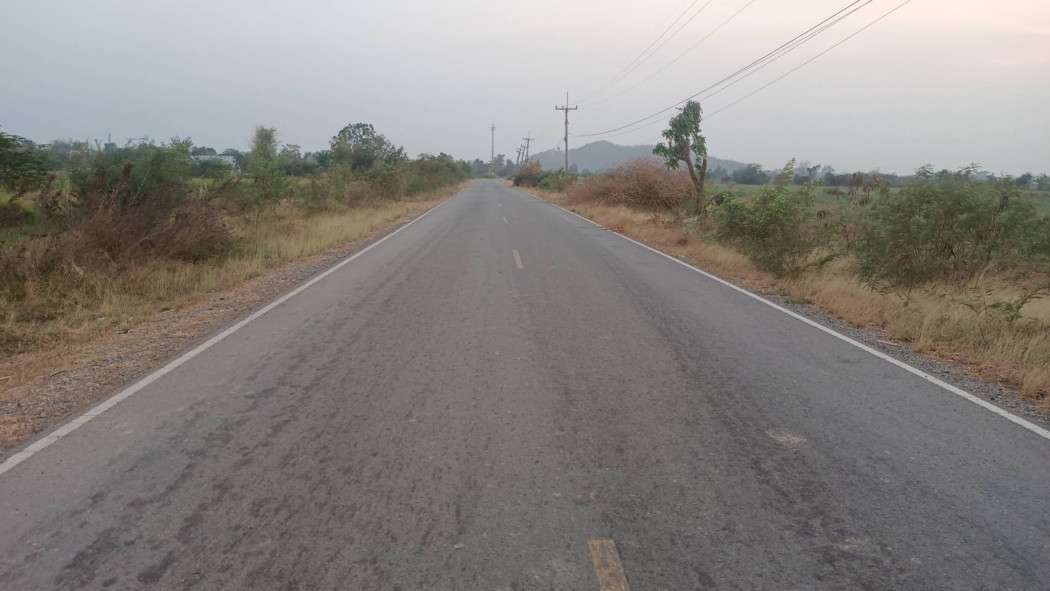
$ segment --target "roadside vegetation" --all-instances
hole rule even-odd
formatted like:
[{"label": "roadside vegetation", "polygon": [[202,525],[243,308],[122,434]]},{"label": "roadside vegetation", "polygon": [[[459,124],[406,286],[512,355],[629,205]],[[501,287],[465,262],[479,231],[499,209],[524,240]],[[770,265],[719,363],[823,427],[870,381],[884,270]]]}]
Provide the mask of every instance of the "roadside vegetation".
[{"label": "roadside vegetation", "polygon": [[886,339],[907,343],[920,353],[968,365],[977,376],[1011,386],[1050,409],[1050,241],[1049,194],[1039,190],[1047,178],[987,178],[973,166],[954,171],[920,168],[912,178],[885,181],[879,173],[848,174],[848,185],[819,174],[820,168],[790,164],[771,176],[755,164],[750,172],[766,175],[759,184],[740,186],[702,170],[707,148],[699,131],[699,104],[673,118],[656,153],[664,161],[639,160],[605,173],[564,179],[555,187],[539,169],[514,176],[515,185],[527,187],[615,231],[624,233],[752,288],[775,291],[797,303],[812,304],[855,326],[882,331]]},{"label": "roadside vegetation", "polygon": [[6,356],[37,351],[63,344],[87,342],[108,330],[127,329],[153,313],[187,304],[205,294],[236,285],[271,268],[319,253],[385,228],[447,196],[471,173],[471,165],[442,154],[410,157],[367,124],[353,124],[338,132],[324,152],[304,155],[298,146],[282,145],[274,128],[256,128],[249,152],[195,147],[187,137],[163,143],[140,140],[123,147],[59,141],[45,147],[0,131],[0,354]]}]

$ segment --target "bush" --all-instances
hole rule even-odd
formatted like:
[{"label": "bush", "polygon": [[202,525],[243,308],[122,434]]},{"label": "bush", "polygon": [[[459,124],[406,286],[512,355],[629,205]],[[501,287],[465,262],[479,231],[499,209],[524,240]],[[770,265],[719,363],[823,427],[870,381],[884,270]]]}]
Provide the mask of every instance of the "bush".
[{"label": "bush", "polygon": [[[169,144],[144,144],[134,147],[95,153],[80,166],[70,171],[70,179],[75,191],[96,194],[104,194],[124,205],[144,205],[158,188],[181,183],[194,176],[195,169],[191,154],[191,142],[187,139],[173,138]],[[89,210],[94,205],[85,203]]]},{"label": "bush", "polygon": [[380,161],[364,174],[364,178],[368,183],[374,195],[382,199],[396,199],[404,195],[406,188],[405,172],[401,166],[393,165]]},{"label": "bush", "polygon": [[961,284],[974,278],[994,263],[1001,266],[1047,257],[1047,222],[1039,218],[1031,204],[1018,198],[1018,188],[1007,180],[993,183],[976,180],[976,169],[970,167],[955,173],[933,174],[930,169],[922,169],[916,182],[895,194],[886,194],[874,203],[858,236],[855,250],[860,275],[874,288],[905,293],[920,285],[937,280]]},{"label": "bush", "polygon": [[538,188],[550,191],[563,193],[569,190],[576,182],[578,177],[571,173],[567,174],[562,170],[547,172],[539,182]]},{"label": "bush", "polygon": [[512,182],[514,186],[531,187],[537,187],[544,177],[550,174],[549,171],[543,171],[538,162],[530,162],[514,173],[511,177]]},{"label": "bush", "polygon": [[638,159],[608,172],[594,175],[583,179],[573,187],[569,194],[570,200],[576,202],[597,202],[613,205],[632,207],[648,210],[663,209],[678,210],[686,203],[692,201],[692,183],[686,171],[670,171],[651,159]]},{"label": "bush", "polygon": [[49,153],[24,138],[5,133],[0,130],[0,189],[4,189],[12,192],[16,198],[28,192],[41,188],[47,183],[51,173],[52,162]]},{"label": "bush", "polygon": [[798,271],[817,247],[825,243],[825,231],[816,221],[816,215],[812,208],[816,200],[814,185],[793,186],[793,161],[776,178],[774,184],[762,187],[750,205],[733,195],[725,196],[722,205],[715,210],[718,239],[739,249],[759,267],[777,274],[790,274]]},{"label": "bush", "polygon": [[31,222],[33,218],[32,214],[15,201],[10,201],[6,202],[0,202],[0,230],[19,227]]},{"label": "bush", "polygon": [[127,199],[129,179],[134,177],[132,164],[127,164],[117,181],[110,184],[104,169],[94,183],[78,193],[75,200],[82,205],[58,218],[67,225],[65,229],[25,240],[16,245],[0,247],[0,351],[18,351],[24,347],[25,331],[9,330],[15,323],[47,320],[83,309],[87,302],[98,302],[105,298],[112,285],[127,285],[164,261],[197,262],[221,256],[233,246],[233,239],[214,200],[227,189],[226,184],[210,192],[198,194],[184,184],[169,184],[138,192],[134,200]]},{"label": "bush", "polygon": [[467,175],[462,166],[449,155],[443,153],[436,156],[422,154],[419,158],[404,165],[407,178],[405,191],[409,196],[430,191],[459,182],[465,179]]},{"label": "bush", "polygon": [[514,186],[535,187],[554,192],[564,192],[575,183],[578,177],[573,174],[567,174],[562,170],[542,170],[538,162],[531,162],[519,169],[510,177]]}]

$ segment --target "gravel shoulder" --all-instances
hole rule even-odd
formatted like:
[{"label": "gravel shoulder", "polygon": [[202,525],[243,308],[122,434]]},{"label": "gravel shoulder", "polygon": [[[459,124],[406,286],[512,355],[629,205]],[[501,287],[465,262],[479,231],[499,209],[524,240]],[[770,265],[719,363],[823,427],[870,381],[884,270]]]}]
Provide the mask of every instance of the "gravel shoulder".
[{"label": "gravel shoulder", "polygon": [[1022,397],[1020,393],[997,382],[990,382],[973,376],[969,367],[964,364],[935,359],[915,352],[908,344],[886,339],[881,331],[856,327],[837,318],[826,311],[809,304],[801,304],[772,290],[759,290],[744,286],[740,286],[751,292],[823,325],[959,388],[1042,427],[1050,429],[1050,414],[1033,401]]},{"label": "gravel shoulder", "polygon": [[[103,399],[108,395],[206,339],[347,257],[359,251],[411,221],[435,205],[421,203],[419,210],[364,238],[341,245],[322,254],[282,266],[231,289],[214,293],[189,306],[161,311],[130,330],[110,332],[88,345],[21,354],[0,362],[0,461],[22,444]],[[4,388],[4,381],[13,381],[31,366],[36,375],[10,388]]]}]

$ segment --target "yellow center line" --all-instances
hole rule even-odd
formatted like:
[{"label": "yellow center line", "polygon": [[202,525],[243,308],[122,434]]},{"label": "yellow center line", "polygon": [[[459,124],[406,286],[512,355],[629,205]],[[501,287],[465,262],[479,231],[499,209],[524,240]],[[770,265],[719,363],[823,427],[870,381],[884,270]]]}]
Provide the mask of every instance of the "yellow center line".
[{"label": "yellow center line", "polygon": [[515,263],[517,269],[523,269],[524,267],[522,260],[518,251],[513,249],[512,252]]},{"label": "yellow center line", "polygon": [[617,551],[615,541],[610,539],[597,539],[587,541],[598,580],[600,591],[630,591],[623,567]]}]

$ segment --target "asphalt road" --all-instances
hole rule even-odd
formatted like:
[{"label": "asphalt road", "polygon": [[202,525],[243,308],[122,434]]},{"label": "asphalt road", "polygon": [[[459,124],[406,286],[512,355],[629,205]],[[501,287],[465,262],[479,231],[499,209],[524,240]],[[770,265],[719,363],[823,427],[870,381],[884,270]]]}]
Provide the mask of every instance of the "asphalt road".
[{"label": "asphalt road", "polygon": [[0,589],[185,589],[596,590],[600,586],[587,542],[613,539],[631,590],[738,589],[1047,589],[1050,585],[1050,441],[935,385],[669,260],[534,198],[491,181],[480,181],[425,217],[0,476]]}]

